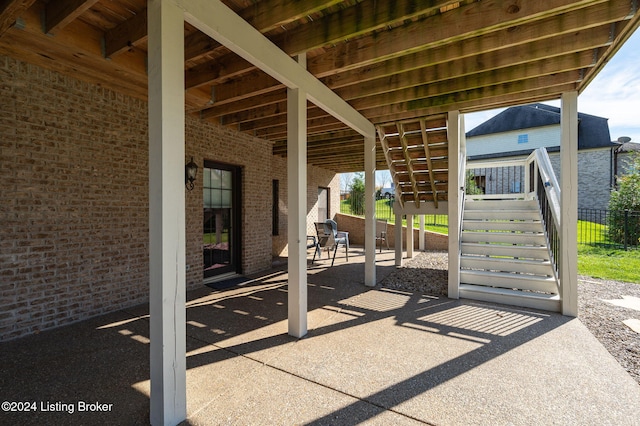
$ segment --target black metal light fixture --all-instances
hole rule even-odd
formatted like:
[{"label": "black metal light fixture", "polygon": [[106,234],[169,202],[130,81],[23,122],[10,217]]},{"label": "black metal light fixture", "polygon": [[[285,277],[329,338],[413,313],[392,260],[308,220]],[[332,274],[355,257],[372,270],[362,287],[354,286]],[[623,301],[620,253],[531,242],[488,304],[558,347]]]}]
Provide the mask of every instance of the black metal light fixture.
[{"label": "black metal light fixture", "polygon": [[190,162],[185,165],[185,183],[186,189],[190,191],[194,189],[194,182],[196,178],[198,166],[193,160],[192,156]]}]

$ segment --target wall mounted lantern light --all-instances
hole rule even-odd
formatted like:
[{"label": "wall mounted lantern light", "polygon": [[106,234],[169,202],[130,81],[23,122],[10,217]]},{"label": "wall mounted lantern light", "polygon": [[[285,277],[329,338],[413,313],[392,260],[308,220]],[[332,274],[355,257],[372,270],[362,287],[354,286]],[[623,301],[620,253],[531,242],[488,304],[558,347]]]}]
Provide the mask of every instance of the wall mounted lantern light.
[{"label": "wall mounted lantern light", "polygon": [[195,182],[198,166],[193,160],[192,156],[190,162],[185,165],[185,183],[186,189],[190,191],[194,189],[194,180]]}]

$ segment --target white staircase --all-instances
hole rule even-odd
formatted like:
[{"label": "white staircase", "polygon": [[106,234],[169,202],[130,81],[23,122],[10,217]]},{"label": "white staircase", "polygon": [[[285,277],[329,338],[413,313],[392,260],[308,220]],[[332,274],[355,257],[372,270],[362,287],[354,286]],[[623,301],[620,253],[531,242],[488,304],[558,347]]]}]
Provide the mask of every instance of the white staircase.
[{"label": "white staircase", "polygon": [[550,255],[537,200],[512,199],[508,200],[474,200],[467,197],[464,208],[461,239],[460,272],[460,297],[552,311],[560,311],[561,307],[557,281],[550,260]]}]

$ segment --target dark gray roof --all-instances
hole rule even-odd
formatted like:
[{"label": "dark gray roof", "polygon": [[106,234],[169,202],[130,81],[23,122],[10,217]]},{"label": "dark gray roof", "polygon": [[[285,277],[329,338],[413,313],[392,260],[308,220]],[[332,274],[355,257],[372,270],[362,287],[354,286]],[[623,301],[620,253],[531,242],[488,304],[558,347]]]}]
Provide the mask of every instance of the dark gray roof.
[{"label": "dark gray roof", "polygon": [[[492,134],[560,124],[560,108],[538,103],[521,106],[511,107],[502,112],[466,133],[467,137]],[[611,141],[608,123],[608,119],[578,112],[578,149],[609,147],[616,146]]]},{"label": "dark gray roof", "polygon": [[640,151],[640,143],[632,142],[626,142],[622,144],[615,150],[618,152],[627,152]]}]

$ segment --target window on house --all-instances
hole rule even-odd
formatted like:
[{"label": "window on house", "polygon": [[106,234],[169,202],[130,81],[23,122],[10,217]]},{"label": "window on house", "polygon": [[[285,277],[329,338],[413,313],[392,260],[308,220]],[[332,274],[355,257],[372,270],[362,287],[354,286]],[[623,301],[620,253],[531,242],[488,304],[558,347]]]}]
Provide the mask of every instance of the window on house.
[{"label": "window on house", "polygon": [[329,188],[319,187],[318,190],[318,221],[323,222],[331,217],[328,215],[330,214],[329,209]]},{"label": "window on house", "polygon": [[528,143],[528,134],[520,134],[522,135],[518,135],[518,144],[521,144]]}]

